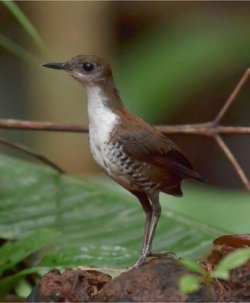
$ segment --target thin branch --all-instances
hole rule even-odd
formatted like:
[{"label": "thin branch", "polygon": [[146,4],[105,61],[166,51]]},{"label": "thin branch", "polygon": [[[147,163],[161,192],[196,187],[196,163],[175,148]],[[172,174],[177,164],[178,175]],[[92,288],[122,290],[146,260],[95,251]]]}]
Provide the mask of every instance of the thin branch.
[{"label": "thin branch", "polygon": [[79,132],[84,133],[88,132],[88,127],[84,125],[68,124],[60,123],[46,122],[30,121],[24,120],[4,119],[0,119],[0,128],[7,129],[31,130],[40,131],[46,131],[67,132]]},{"label": "thin branch", "polygon": [[42,155],[23,145],[11,142],[3,138],[0,138],[0,144],[2,144],[17,150],[29,155],[39,160],[44,163],[53,168],[60,173],[65,173],[65,171],[61,168],[46,157],[47,156]]},{"label": "thin branch", "polygon": [[[160,126],[156,126],[156,128],[160,131],[165,134],[182,134],[189,135],[208,136],[212,136],[215,131],[215,127],[214,126],[211,122],[206,122],[208,123],[192,124],[181,125],[165,126],[166,125]],[[250,129],[249,127],[249,131],[250,133]]]},{"label": "thin branch", "polygon": [[[182,134],[189,135],[208,136],[212,136],[216,133],[224,134],[227,135],[250,134],[250,127],[246,127],[236,126],[235,127],[229,126],[224,126],[216,125],[212,122],[205,122],[207,123],[193,124],[180,125],[166,126],[156,126],[157,129],[166,134]],[[51,122],[19,120],[9,119],[0,119],[0,128],[7,129],[15,129],[29,131],[44,131],[63,132],[86,133],[88,132],[88,126],[80,124],[75,124],[55,123]]]},{"label": "thin branch", "polygon": [[225,103],[222,108],[219,112],[214,120],[214,124],[218,124],[224,116],[228,110],[230,106],[231,106],[238,96],[244,85],[247,81],[250,75],[250,68],[248,68],[245,72],[240,80],[231,94]]},{"label": "thin branch", "polygon": [[250,127],[244,127],[238,126],[234,127],[230,126],[218,126],[218,133],[226,135],[250,135]]},{"label": "thin branch", "polygon": [[248,179],[240,165],[228,147],[223,140],[219,135],[216,135],[214,138],[216,142],[228,159],[234,168],[236,172],[240,178],[242,182],[248,191],[250,191],[250,183],[248,180]]},{"label": "thin branch", "polygon": [[213,122],[206,122],[208,123],[194,124],[181,125],[167,126],[156,126],[157,129],[166,134],[180,134],[191,135],[202,136],[215,137],[213,136],[217,134],[230,135],[250,135],[250,127],[234,126],[225,126],[217,125]]}]

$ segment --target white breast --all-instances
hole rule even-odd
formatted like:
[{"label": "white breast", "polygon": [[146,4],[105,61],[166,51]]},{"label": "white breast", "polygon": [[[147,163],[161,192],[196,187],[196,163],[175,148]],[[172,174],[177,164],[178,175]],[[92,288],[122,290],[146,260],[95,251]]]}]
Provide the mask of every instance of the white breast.
[{"label": "white breast", "polygon": [[99,87],[87,87],[88,103],[89,129],[89,133],[90,145],[91,151],[96,162],[104,168],[107,169],[105,164],[105,160],[106,156],[105,153],[106,147],[109,141],[111,132],[117,123],[118,123],[119,117],[108,108],[105,104],[105,99],[108,98],[104,95]]}]

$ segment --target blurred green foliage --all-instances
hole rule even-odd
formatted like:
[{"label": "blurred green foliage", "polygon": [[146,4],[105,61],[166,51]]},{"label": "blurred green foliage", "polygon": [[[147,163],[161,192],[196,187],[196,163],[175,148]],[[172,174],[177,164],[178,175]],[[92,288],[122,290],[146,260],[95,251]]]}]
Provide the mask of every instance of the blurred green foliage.
[{"label": "blurred green foliage", "polygon": [[33,42],[38,48],[41,52],[47,52],[47,49],[44,42],[35,28],[29,20],[25,15],[14,1],[10,0],[6,1],[1,1],[9,10],[15,17],[16,19],[19,23],[24,29],[26,33],[30,36]]},{"label": "blurred green foliage", "polygon": [[220,262],[212,273],[212,277],[215,278],[219,279],[228,280],[230,277],[230,272],[231,270],[241,266],[250,260],[250,248],[242,248],[228,254],[221,262]]},{"label": "blurred green foliage", "polygon": [[205,270],[203,266],[197,262],[189,260],[181,260],[181,263],[188,269],[197,275],[189,274],[185,275],[179,280],[180,289],[184,294],[193,293],[199,289],[202,282],[212,291],[212,279],[230,280],[230,272],[235,269],[247,263],[250,259],[250,248],[248,247],[242,248],[236,249],[228,254],[217,264],[213,270],[209,271]]},{"label": "blurred green foliage", "polygon": [[[167,26],[159,26],[136,40],[131,41],[123,56],[118,55],[117,68],[120,72],[116,75],[119,82],[124,99],[132,111],[139,114],[148,121],[165,121],[174,115],[189,102],[190,106],[198,102],[195,98],[200,92],[209,92],[210,88],[226,79],[236,72],[243,73],[249,65],[250,39],[248,11],[239,15],[236,10],[234,15],[227,15],[222,11],[216,11],[216,19],[214,11],[200,11],[185,13],[180,13],[179,20],[171,29]],[[233,88],[229,87],[228,96]]]},{"label": "blurred green foliage", "polygon": [[181,278],[179,288],[180,286],[180,291],[184,294],[188,294],[193,293],[198,291],[200,287],[200,281],[198,277],[191,274],[189,275],[185,275],[185,276]]},{"label": "blurred green foliage", "polygon": [[[32,24],[24,14],[15,2],[11,0],[5,1],[6,0],[1,0],[1,3],[9,10],[11,14],[13,14],[16,20],[23,28],[25,33],[27,33],[31,38],[34,44],[40,52],[41,54],[46,55],[48,52],[44,42],[35,28]],[[31,63],[36,65],[38,61],[36,56],[22,45],[10,39],[4,34],[0,33],[0,46],[19,58],[26,62]]]},{"label": "blurred green foliage", "polygon": [[[55,239],[59,236],[59,233],[52,230],[42,229],[44,230],[38,230],[19,240],[6,242],[0,249],[0,299],[3,299],[8,292],[13,288],[17,286],[19,280],[23,280],[22,277],[29,274],[39,271],[35,268],[28,270],[26,269],[10,274],[11,270],[15,269],[17,265],[34,253],[41,249],[45,248],[47,245],[52,244]],[[2,275],[9,271],[10,271],[5,278]]]}]

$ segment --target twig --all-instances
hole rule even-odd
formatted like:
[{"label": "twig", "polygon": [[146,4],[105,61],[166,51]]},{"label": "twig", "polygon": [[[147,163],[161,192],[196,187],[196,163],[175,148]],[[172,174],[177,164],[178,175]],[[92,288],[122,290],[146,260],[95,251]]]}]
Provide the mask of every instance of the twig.
[{"label": "twig", "polygon": [[212,122],[209,122],[198,124],[176,125],[172,126],[156,126],[157,129],[166,134],[182,134],[189,135],[204,136],[213,137],[217,134],[230,135],[250,135],[250,127],[232,126],[223,126],[215,124],[212,120]]},{"label": "twig", "polygon": [[242,127],[238,126],[234,127],[228,126],[218,126],[218,133],[226,135],[250,135],[250,127]]},{"label": "twig", "polygon": [[215,124],[218,124],[224,116],[228,110],[230,106],[231,106],[238,96],[244,85],[247,81],[250,75],[250,68],[248,68],[245,72],[240,80],[231,94],[215,118],[214,121]]},{"label": "twig", "polygon": [[234,168],[239,177],[244,185],[249,192],[250,190],[250,183],[248,180],[248,179],[240,165],[228,147],[223,140],[219,135],[215,135],[214,138],[216,142],[228,159]]},{"label": "twig", "polygon": [[6,119],[0,119],[0,128],[9,129],[29,130],[44,131],[48,131],[69,132],[82,132],[80,133],[88,132],[88,127],[84,125],[66,124],[62,123],[44,122],[22,120]]},{"label": "twig", "polygon": [[42,155],[23,145],[11,142],[3,138],[0,138],[0,143],[17,150],[25,153],[39,160],[44,163],[53,168],[60,173],[65,173],[65,171],[61,168],[46,157],[47,156]]}]

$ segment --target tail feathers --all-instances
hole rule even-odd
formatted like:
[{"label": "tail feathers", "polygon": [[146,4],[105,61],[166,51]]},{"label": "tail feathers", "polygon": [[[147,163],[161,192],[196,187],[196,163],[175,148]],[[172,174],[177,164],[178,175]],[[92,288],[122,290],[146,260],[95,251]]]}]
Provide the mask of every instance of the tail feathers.
[{"label": "tail feathers", "polygon": [[164,192],[170,195],[172,195],[178,197],[182,197],[183,195],[183,193],[181,189],[180,184],[179,186],[172,188],[171,189],[167,188],[165,190],[161,190]]},{"label": "tail feathers", "polygon": [[[192,165],[186,157],[181,153],[175,150],[173,150],[167,153],[167,158],[168,159],[164,158],[163,167],[167,168],[168,170],[173,171],[171,172],[182,179],[187,178],[189,178],[194,179],[201,182],[206,182],[208,181],[199,174],[199,173],[194,170]],[[162,164],[162,161],[158,163]]]},{"label": "tail feathers", "polygon": [[196,180],[201,182],[208,183],[208,180],[204,178],[197,172],[193,170],[190,170],[188,174],[188,177]]}]

